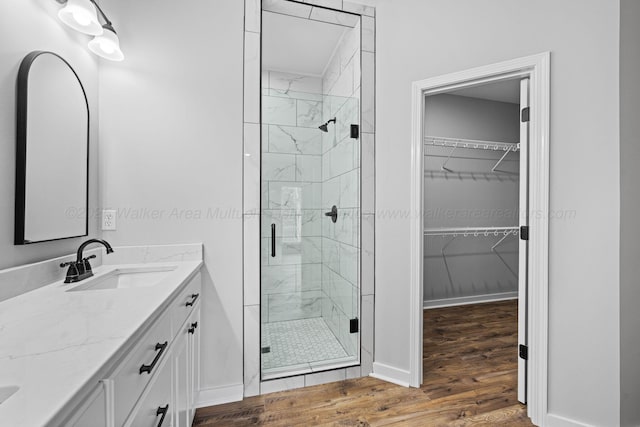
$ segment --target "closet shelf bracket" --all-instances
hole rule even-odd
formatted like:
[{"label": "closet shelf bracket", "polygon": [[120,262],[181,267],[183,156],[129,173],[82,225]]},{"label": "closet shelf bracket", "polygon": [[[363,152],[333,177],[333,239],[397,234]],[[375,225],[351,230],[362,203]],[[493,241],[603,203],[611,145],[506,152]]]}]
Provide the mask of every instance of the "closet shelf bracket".
[{"label": "closet shelf bracket", "polygon": [[453,154],[457,148],[457,147],[453,146],[448,156],[441,166],[441,170],[453,173],[454,171],[446,167],[446,165],[449,161],[453,155]]},{"label": "closet shelf bracket", "polygon": [[508,147],[505,152],[495,165],[491,168],[491,172],[496,172],[496,168],[500,165],[512,149],[512,147]]}]

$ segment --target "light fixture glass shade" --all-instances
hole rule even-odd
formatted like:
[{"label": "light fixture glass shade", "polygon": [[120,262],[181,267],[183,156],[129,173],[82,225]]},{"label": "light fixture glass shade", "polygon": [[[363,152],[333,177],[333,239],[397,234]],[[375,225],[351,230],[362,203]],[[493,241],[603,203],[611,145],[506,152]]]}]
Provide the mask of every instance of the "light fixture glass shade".
[{"label": "light fixture glass shade", "polygon": [[103,33],[103,29],[98,19],[95,5],[89,0],[67,0],[66,5],[59,11],[58,16],[61,21],[70,27],[82,33],[95,36]]},{"label": "light fixture glass shade", "polygon": [[122,61],[124,57],[119,45],[119,40],[117,34],[111,29],[105,26],[102,35],[97,35],[93,40],[89,42],[88,46],[91,51],[97,55],[113,61]]}]

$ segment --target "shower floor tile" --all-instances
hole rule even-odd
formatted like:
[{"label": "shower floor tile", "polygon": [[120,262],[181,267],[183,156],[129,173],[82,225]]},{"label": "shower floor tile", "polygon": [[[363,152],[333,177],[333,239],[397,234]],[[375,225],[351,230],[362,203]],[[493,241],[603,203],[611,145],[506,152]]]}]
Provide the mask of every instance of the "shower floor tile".
[{"label": "shower floor tile", "polygon": [[322,318],[294,320],[263,324],[262,335],[262,347],[270,347],[270,352],[261,354],[263,374],[274,374],[278,372],[291,371],[311,371],[312,365],[316,365],[320,362],[331,362],[337,359],[348,359],[349,356]]}]

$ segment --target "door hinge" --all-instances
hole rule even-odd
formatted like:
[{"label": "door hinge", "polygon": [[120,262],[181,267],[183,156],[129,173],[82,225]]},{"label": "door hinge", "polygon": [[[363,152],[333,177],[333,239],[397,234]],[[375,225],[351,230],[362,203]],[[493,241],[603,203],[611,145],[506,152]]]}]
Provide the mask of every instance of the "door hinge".
[{"label": "door hinge", "polygon": [[521,226],[520,229],[520,239],[523,240],[529,240],[529,226]]},{"label": "door hinge", "polygon": [[528,346],[520,344],[519,347],[519,357],[524,360],[528,360]]},{"label": "door hinge", "polygon": [[351,124],[350,127],[350,138],[354,139],[358,139],[359,137],[359,125],[355,124]]},{"label": "door hinge", "polygon": [[522,109],[521,114],[521,122],[529,122],[530,120],[530,107],[526,107]]},{"label": "door hinge", "polygon": [[359,332],[359,322],[358,318],[352,318],[354,319],[350,319],[350,333],[355,333]]}]

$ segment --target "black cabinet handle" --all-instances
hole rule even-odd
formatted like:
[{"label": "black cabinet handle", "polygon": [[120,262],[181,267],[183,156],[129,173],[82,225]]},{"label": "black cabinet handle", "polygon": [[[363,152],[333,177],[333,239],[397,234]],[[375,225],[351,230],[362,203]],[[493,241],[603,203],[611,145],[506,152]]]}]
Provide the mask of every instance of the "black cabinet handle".
[{"label": "black cabinet handle", "polygon": [[146,372],[150,374],[162,355],[166,349],[168,345],[168,344],[167,340],[163,343],[157,343],[154,349],[158,352],[157,353],[154,359],[150,365],[144,365],[146,364],[141,365],[140,369],[139,370],[139,374]]},{"label": "black cabinet handle", "polygon": [[160,415],[162,415],[158,424],[157,423],[157,427],[161,427],[163,423],[167,413],[168,412],[169,404],[165,405],[167,406],[162,407],[158,407],[156,413],[156,417]]},{"label": "black cabinet handle", "polygon": [[191,323],[191,327],[188,329],[188,333],[193,334],[194,334],[195,330],[198,326],[198,322],[193,322],[195,323]]},{"label": "black cabinet handle", "polygon": [[192,306],[193,306],[195,302],[198,298],[199,297],[199,293],[197,294],[192,294],[191,297],[193,299],[185,304],[187,307]]},{"label": "black cabinet handle", "polygon": [[271,257],[276,257],[276,227],[275,223],[271,223]]}]

